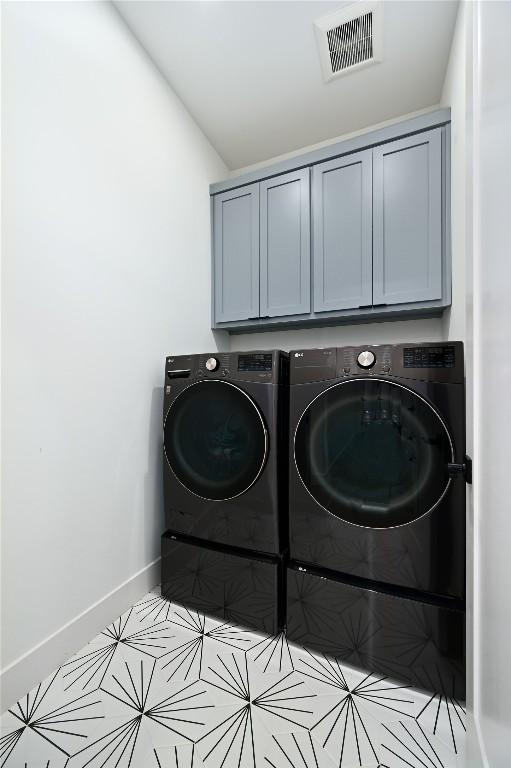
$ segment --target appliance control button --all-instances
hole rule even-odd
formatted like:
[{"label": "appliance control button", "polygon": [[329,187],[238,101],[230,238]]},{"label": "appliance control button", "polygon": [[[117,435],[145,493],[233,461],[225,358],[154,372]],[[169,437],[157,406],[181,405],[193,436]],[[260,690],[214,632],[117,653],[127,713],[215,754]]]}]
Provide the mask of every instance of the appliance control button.
[{"label": "appliance control button", "polygon": [[217,369],[219,365],[219,361],[215,358],[213,357],[209,357],[205,363],[207,370],[211,372],[216,370]]},{"label": "appliance control button", "polygon": [[390,371],[390,365],[388,364],[384,364],[382,367],[382,372],[387,373],[391,372]]},{"label": "appliance control button", "polygon": [[375,356],[373,352],[369,350],[364,351],[360,352],[357,358],[357,364],[362,368],[366,369],[370,368],[375,364],[376,360]]},{"label": "appliance control button", "polygon": [[349,368],[351,367],[344,367],[343,370],[344,374],[349,374],[351,369]]}]

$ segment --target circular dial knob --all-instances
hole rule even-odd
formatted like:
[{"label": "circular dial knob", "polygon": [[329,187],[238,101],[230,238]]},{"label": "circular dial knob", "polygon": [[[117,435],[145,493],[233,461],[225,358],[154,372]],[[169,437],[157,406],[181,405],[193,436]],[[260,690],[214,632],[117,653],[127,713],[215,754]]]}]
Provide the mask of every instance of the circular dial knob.
[{"label": "circular dial knob", "polygon": [[214,371],[218,368],[219,364],[219,362],[216,358],[212,357],[208,358],[205,364],[208,371]]},{"label": "circular dial knob", "polygon": [[357,362],[359,366],[366,369],[371,368],[375,364],[376,360],[374,353],[368,350],[360,352],[357,358]]}]

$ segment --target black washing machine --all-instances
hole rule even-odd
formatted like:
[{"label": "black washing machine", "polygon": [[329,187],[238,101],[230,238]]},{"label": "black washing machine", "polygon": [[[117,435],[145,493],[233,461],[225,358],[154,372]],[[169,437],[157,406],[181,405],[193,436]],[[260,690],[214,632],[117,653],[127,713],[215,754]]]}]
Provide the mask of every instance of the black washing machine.
[{"label": "black washing machine", "polygon": [[290,356],[290,475],[289,526],[291,563],[288,568],[288,632],[291,638],[317,649],[430,689],[464,697],[465,601],[465,481],[468,469],[465,453],[465,399],[463,345],[459,342],[337,348],[293,351]]},{"label": "black washing machine", "polygon": [[[243,614],[245,623],[266,631],[276,631],[281,620],[278,614],[279,574],[281,554],[287,547],[287,476],[288,354],[278,351],[256,351],[166,357],[163,424],[164,452],[163,468],[166,533],[163,542],[163,591],[169,597],[225,618]],[[252,595],[251,600],[240,600],[240,595]],[[185,572],[183,562],[189,563]]]}]

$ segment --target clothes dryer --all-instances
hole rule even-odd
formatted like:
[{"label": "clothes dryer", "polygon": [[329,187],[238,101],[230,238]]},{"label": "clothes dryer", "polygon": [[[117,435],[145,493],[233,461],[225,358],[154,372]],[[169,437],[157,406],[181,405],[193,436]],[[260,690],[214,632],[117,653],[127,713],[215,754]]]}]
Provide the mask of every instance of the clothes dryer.
[{"label": "clothes dryer", "polygon": [[465,571],[465,405],[463,344],[456,342],[333,348],[290,352],[290,566],[288,574],[288,626],[291,637],[331,653],[355,655],[359,661],[384,672],[393,668],[400,677],[407,675],[428,688],[423,678],[434,677],[436,687],[455,675],[459,691],[463,686]]}]

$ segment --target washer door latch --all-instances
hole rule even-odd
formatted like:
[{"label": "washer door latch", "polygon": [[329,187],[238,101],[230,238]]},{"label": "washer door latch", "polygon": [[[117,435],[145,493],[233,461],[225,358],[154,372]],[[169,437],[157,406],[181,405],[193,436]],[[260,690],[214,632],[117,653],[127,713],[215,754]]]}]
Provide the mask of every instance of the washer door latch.
[{"label": "washer door latch", "polygon": [[448,463],[447,468],[449,477],[454,478],[459,476],[463,476],[467,484],[472,484],[472,458],[465,454],[463,463]]}]

